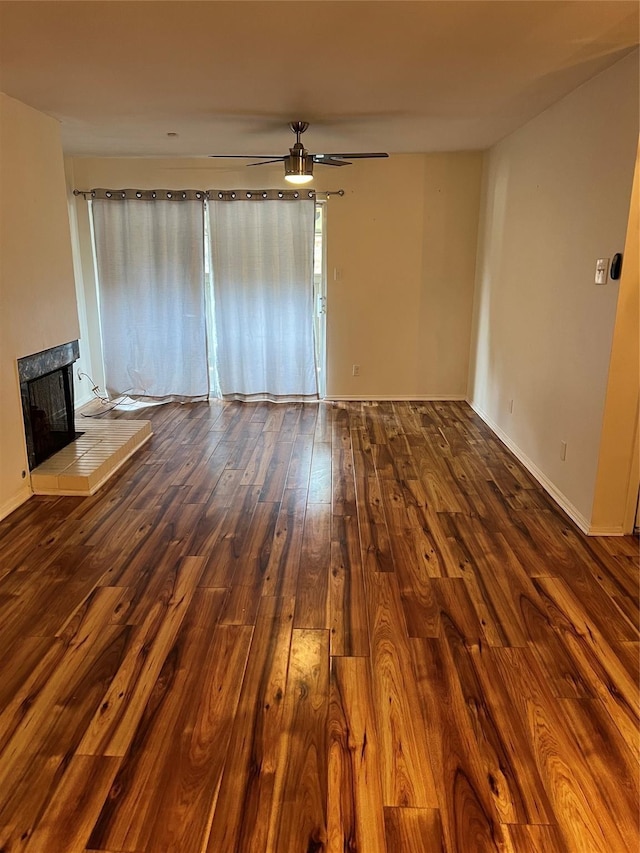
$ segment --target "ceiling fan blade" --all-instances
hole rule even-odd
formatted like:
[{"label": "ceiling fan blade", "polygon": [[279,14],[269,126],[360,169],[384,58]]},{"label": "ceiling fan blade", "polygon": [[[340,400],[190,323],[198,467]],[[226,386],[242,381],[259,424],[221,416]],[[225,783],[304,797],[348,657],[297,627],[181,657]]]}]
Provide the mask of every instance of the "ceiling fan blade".
[{"label": "ceiling fan blade", "polygon": [[263,165],[280,162],[283,162],[285,158],[283,157],[273,159],[265,160],[259,162],[247,164],[249,166],[256,166]]},{"label": "ceiling fan blade", "polygon": [[[208,155],[209,158],[218,159],[270,159],[275,155]],[[284,158],[276,158],[280,160]]]},{"label": "ceiling fan blade", "polygon": [[338,160],[328,155],[313,155],[313,163],[321,165],[338,166],[351,165],[346,161],[342,160]]},{"label": "ceiling fan blade", "polygon": [[351,160],[354,159],[377,158],[387,158],[389,157],[388,153],[376,152],[378,153],[331,153],[323,156],[330,158]]}]

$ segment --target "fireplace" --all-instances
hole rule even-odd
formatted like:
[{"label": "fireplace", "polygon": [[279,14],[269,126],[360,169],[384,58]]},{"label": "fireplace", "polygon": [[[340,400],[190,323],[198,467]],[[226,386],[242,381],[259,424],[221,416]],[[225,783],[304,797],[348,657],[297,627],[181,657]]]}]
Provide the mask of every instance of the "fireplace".
[{"label": "fireplace", "polygon": [[29,468],[33,469],[59,450],[73,441],[82,433],[75,432],[73,376],[73,363],[79,358],[79,347],[77,340],[17,360],[18,366]]}]

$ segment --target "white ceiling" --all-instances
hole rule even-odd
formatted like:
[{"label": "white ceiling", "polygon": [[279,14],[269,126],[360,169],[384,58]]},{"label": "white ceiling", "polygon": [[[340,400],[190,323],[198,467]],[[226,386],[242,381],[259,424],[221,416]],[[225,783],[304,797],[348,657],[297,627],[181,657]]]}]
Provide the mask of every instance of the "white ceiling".
[{"label": "white ceiling", "polygon": [[287,122],[298,119],[312,122],[304,140],[309,151],[387,151],[391,153],[486,148],[638,45],[638,3],[594,0],[493,2],[454,0],[381,1],[205,2],[144,0],[140,2],[70,2],[0,2],[0,90],[62,121],[63,146],[68,153],[83,156],[196,156],[210,154],[284,154],[294,140]]}]

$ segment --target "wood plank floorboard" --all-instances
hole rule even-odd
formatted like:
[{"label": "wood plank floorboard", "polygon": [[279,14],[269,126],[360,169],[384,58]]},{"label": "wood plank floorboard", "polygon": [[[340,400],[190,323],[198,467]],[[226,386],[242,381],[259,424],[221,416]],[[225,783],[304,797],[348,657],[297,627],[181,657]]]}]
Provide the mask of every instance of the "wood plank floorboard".
[{"label": "wood plank floorboard", "polygon": [[[0,523],[0,635],[3,650],[0,686],[0,853],[483,853],[635,853],[639,849],[640,665],[638,538],[588,538],[578,530],[476,414],[462,402],[243,403],[214,401],[149,408],[154,437],[99,492],[88,498],[35,496]],[[141,417],[113,411],[109,418]]]},{"label": "wood plank floorboard", "polygon": [[370,670],[366,658],[335,657],[332,662],[330,703],[328,725],[329,775],[328,802],[332,805],[327,814],[328,828],[327,850],[336,853],[348,850],[366,850],[372,853],[383,853],[386,849],[378,740],[375,728]]},{"label": "wood plank floorboard", "polygon": [[228,759],[225,766],[206,850],[210,853],[223,850],[249,852],[266,849],[267,837],[279,750],[283,729],[283,711],[292,633],[294,599],[264,597],[260,603],[237,710],[232,727]]}]

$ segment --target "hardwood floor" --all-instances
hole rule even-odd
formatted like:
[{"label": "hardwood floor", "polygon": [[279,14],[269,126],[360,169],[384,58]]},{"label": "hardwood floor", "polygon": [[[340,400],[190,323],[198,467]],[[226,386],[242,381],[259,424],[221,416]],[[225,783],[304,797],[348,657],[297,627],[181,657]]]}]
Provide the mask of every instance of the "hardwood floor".
[{"label": "hardwood floor", "polygon": [[287,405],[214,403],[150,408],[154,439],[93,498],[33,498],[0,524],[0,619],[3,659],[0,687],[0,852],[5,853],[168,853],[485,853],[636,853],[640,844],[638,821],[638,540],[586,538],[573,526],[469,407],[461,403],[366,403]]}]

